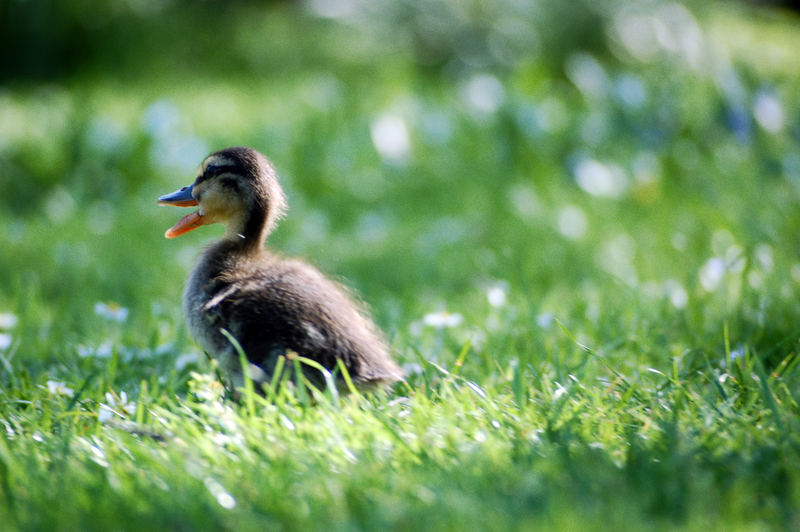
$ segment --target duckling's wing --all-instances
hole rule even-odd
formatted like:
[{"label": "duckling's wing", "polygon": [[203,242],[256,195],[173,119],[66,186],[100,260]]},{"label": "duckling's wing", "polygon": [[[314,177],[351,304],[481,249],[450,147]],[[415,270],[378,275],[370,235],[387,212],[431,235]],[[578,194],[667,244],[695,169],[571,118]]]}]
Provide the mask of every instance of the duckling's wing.
[{"label": "duckling's wing", "polygon": [[240,287],[234,284],[231,284],[226,287],[221,289],[206,302],[205,302],[201,308],[201,312],[212,312],[227,298],[233,297],[238,292]]},{"label": "duckling's wing", "polygon": [[359,306],[340,285],[326,278],[313,267],[298,261],[282,261],[259,271],[244,282],[237,283],[236,289],[223,289],[208,302],[231,322],[232,331],[244,348],[250,360],[256,364],[270,366],[277,352],[290,350],[316,361],[331,370],[336,369],[337,361],[341,359],[355,381],[397,380],[402,373],[388,354],[388,349],[380,334]]}]

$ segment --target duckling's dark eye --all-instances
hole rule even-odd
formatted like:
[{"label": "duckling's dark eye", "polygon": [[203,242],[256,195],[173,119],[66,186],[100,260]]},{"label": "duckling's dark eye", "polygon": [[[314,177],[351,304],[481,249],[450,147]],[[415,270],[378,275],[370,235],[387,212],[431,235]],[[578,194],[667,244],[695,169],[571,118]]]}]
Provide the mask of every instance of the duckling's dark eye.
[{"label": "duckling's dark eye", "polygon": [[221,168],[216,165],[208,165],[205,170],[204,175],[209,176],[209,177],[214,176],[218,174],[220,169]]},{"label": "duckling's dark eye", "polygon": [[237,182],[234,179],[230,178],[222,178],[220,181],[223,187],[234,190],[234,191],[238,191],[239,189]]}]

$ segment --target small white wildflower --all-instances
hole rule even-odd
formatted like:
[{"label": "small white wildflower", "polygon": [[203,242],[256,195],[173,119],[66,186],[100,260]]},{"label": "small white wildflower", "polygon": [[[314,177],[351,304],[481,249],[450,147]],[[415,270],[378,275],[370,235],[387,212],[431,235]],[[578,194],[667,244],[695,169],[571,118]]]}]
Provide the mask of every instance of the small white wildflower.
[{"label": "small white wildflower", "polygon": [[376,150],[383,159],[391,163],[402,163],[409,158],[411,151],[411,142],[408,128],[404,119],[398,115],[388,113],[375,118],[370,125],[370,131],[373,144]]},{"label": "small white wildflower", "polygon": [[225,390],[220,382],[210,375],[198,373],[194,371],[190,373],[191,378],[189,382],[190,390],[198,400],[210,403],[215,402],[224,396]]},{"label": "small white wildflower", "polygon": [[496,112],[502,104],[505,96],[505,91],[502,84],[496,77],[486,74],[480,74],[471,78],[461,89],[461,95],[462,99],[470,111],[478,115],[487,115]]},{"label": "small white wildflower", "polygon": [[239,434],[230,435],[220,432],[214,432],[211,438],[216,445],[220,447],[244,447],[244,441],[243,437]]},{"label": "small white wildflower", "polygon": [[232,442],[232,438],[228,435],[220,432],[214,432],[212,437],[212,441],[217,445],[221,447],[225,447],[228,444]]},{"label": "small white wildflower", "polygon": [[760,244],[756,249],[756,258],[765,273],[769,273],[773,271],[774,265],[773,251],[771,246],[768,244]]},{"label": "small white wildflower", "polygon": [[756,95],[753,107],[753,114],[758,124],[769,133],[777,133],[781,131],[786,123],[784,107],[778,96],[771,91],[765,90],[760,90]]},{"label": "small white wildflower", "polygon": [[11,346],[12,340],[13,339],[11,334],[5,333],[0,333],[0,351],[3,350],[7,349]]},{"label": "small white wildflower", "polygon": [[10,329],[16,326],[18,322],[18,317],[11,313],[0,313],[0,329]]},{"label": "small white wildflower", "polygon": [[673,306],[677,309],[685,308],[688,302],[688,294],[686,290],[680,282],[674,279],[667,279],[663,285],[664,291]]},{"label": "small white wildflower", "polygon": [[556,388],[553,394],[553,399],[556,400],[560,399],[563,395],[567,393],[567,389],[565,388],[561,385],[557,383],[556,384]]},{"label": "small white wildflower", "polygon": [[538,326],[544,329],[548,329],[552,324],[554,320],[555,316],[552,312],[544,312],[539,314],[536,318],[536,322]]},{"label": "small white wildflower", "polygon": [[220,483],[211,477],[207,477],[204,481],[205,486],[223,508],[228,509],[233,509],[236,505],[236,500]]},{"label": "small white wildflower", "polygon": [[614,164],[608,164],[589,158],[582,158],[577,164],[574,169],[575,177],[578,186],[586,192],[594,196],[616,198],[622,197],[626,193],[629,186],[629,179],[623,170],[618,166]]},{"label": "small white wildflower", "polygon": [[565,237],[573,240],[577,240],[584,236],[588,228],[588,220],[582,209],[574,205],[568,205],[558,210],[556,223],[558,231]]},{"label": "small white wildflower", "polygon": [[125,419],[133,416],[136,411],[136,403],[128,400],[126,392],[123,391],[117,396],[111,392],[107,392],[105,396],[108,403],[100,403],[100,407],[98,413],[98,419],[101,423],[105,423],[111,420],[115,415]]},{"label": "small white wildflower", "polygon": [[107,319],[121,323],[126,322],[128,315],[128,309],[114,302],[97,302],[94,307],[95,314]]},{"label": "small white wildflower", "polygon": [[729,356],[731,361],[733,361],[744,356],[745,356],[745,350],[744,346],[740,345],[730,351]]},{"label": "small white wildflower", "polygon": [[712,257],[705,262],[699,273],[700,281],[704,289],[708,292],[714,291],[721,283],[726,272],[726,267],[724,259],[717,257]]},{"label": "small white wildflower", "polygon": [[65,383],[60,381],[49,380],[46,382],[46,386],[49,392],[54,395],[60,395],[72,398],[74,395],[74,390],[68,387],[67,387]]},{"label": "small white wildflower", "polygon": [[507,287],[503,284],[498,284],[491,287],[487,290],[487,298],[490,305],[494,307],[500,307],[505,305],[507,297]]},{"label": "small white wildflower", "polygon": [[96,347],[82,346],[81,345],[77,346],[78,355],[82,358],[92,357],[103,358],[110,358],[113,352],[113,345],[109,340]]},{"label": "small white wildflower", "polygon": [[463,322],[463,316],[458,313],[450,313],[446,311],[441,311],[441,312],[426,314],[423,319],[423,324],[437,328],[447,328],[456,327]]}]

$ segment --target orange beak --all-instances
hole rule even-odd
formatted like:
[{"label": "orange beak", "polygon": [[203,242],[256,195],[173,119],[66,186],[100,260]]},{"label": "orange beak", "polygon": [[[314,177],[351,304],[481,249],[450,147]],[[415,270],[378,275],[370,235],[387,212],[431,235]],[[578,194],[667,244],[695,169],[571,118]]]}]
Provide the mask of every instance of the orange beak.
[{"label": "orange beak", "polygon": [[[159,197],[158,200],[158,205],[167,205],[185,207],[197,206],[198,202],[192,195],[193,184],[172,193]],[[183,217],[178,222],[165,232],[165,237],[171,239],[190,231],[204,224],[202,217],[198,210],[192,213]]]}]

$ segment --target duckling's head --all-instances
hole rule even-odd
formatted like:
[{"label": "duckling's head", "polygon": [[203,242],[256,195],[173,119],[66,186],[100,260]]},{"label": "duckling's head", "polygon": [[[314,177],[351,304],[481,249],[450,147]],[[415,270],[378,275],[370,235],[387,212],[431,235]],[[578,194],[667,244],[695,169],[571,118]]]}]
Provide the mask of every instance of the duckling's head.
[{"label": "duckling's head", "polygon": [[184,217],[165,233],[166,238],[174,238],[203,225],[218,223],[226,225],[226,238],[240,240],[260,245],[272,229],[286,208],[285,196],[278,182],[276,173],[270,162],[258,151],[245,147],[233,147],[216,152],[206,157],[200,167],[194,183],[177,191],[159,198],[159,204],[185,207],[198,206],[198,210]]}]

